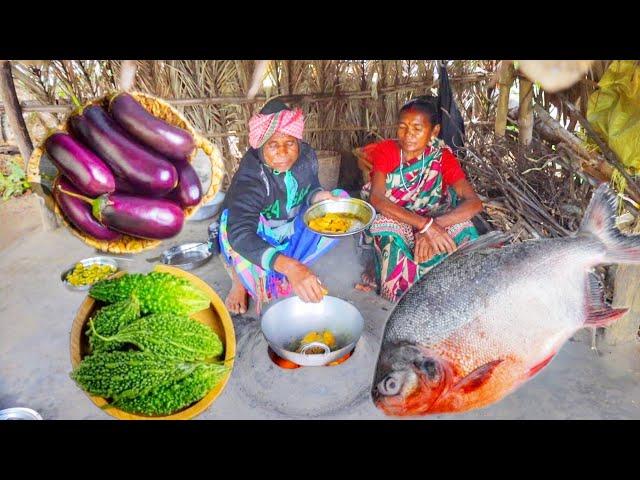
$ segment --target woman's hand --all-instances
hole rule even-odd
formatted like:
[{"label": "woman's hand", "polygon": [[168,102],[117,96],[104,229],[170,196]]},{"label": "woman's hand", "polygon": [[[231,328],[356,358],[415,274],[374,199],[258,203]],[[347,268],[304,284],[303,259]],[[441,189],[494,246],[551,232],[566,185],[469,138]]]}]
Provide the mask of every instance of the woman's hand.
[{"label": "woman's hand", "polygon": [[440,225],[435,218],[431,226],[424,235],[429,239],[433,248],[435,254],[445,253],[450,254],[454,252],[457,248],[455,242],[445,229],[445,228]]},{"label": "woman's hand", "polygon": [[429,260],[433,257],[435,252],[433,248],[432,244],[429,238],[424,234],[416,233],[415,237],[414,258],[415,263],[421,263],[425,262]]},{"label": "woman's hand", "polygon": [[314,204],[324,200],[338,200],[342,198],[342,197],[334,195],[329,191],[324,190],[316,193],[313,198],[311,203]]},{"label": "woman's hand", "polygon": [[319,279],[312,270],[302,263],[292,258],[283,255],[279,255],[274,263],[274,268],[279,272],[284,274],[290,283],[295,294],[305,302],[311,302],[316,303],[321,301],[325,292],[321,284]]}]

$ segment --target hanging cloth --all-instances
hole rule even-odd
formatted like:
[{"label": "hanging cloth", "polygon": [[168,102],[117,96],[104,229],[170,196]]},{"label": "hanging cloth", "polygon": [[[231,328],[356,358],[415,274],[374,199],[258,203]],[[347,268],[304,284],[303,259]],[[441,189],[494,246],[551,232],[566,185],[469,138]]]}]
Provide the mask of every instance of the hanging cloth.
[{"label": "hanging cloth", "polygon": [[465,134],[464,121],[453,97],[453,93],[448,76],[447,70],[444,60],[439,63],[439,76],[438,103],[441,120],[440,122],[441,128],[439,136],[452,149],[455,154],[464,146],[465,138]]}]

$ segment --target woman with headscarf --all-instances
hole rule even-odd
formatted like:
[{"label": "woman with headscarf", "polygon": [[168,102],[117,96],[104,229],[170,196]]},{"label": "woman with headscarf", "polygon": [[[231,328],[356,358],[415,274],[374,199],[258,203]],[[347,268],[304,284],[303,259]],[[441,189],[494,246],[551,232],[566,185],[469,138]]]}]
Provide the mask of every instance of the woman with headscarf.
[{"label": "woman with headscarf", "polygon": [[385,140],[362,148],[361,154],[371,166],[371,182],[363,187],[363,194],[376,209],[378,213],[368,232],[365,232],[365,242],[373,245],[375,253],[375,282],[365,274],[363,279],[367,285],[379,287],[381,296],[395,302],[428,271],[447,257],[462,243],[476,239],[479,234],[470,219],[482,210],[482,204],[465,175],[452,150],[439,138],[440,124],[437,97],[423,96],[409,102],[400,109],[396,140]]},{"label": "woman with headscarf", "polygon": [[249,294],[254,299],[258,313],[262,303],[294,293],[307,302],[320,302],[324,293],[320,280],[308,266],[336,244],[336,240],[318,235],[307,228],[301,218],[309,205],[323,200],[348,196],[344,191],[338,189],[331,192],[323,190],[318,179],[318,163],[315,151],[303,140],[304,117],[300,109],[291,109],[281,101],[273,98],[249,122],[249,149],[243,157],[227,192],[220,221],[220,243],[223,257],[231,268],[232,288],[225,301],[227,307],[233,314],[246,313]]}]

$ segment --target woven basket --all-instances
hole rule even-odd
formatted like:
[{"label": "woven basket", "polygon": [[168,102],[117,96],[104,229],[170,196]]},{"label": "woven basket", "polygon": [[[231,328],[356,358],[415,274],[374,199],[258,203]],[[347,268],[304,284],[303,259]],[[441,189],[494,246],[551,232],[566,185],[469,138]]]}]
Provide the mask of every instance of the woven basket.
[{"label": "woven basket", "polygon": [[[189,131],[194,138],[196,147],[188,160],[192,162],[200,148],[211,159],[211,183],[198,205],[184,209],[186,219],[195,213],[199,207],[213,199],[220,189],[224,175],[224,163],[219,148],[197,133],[192,125],[173,107],[163,100],[141,92],[129,92],[137,101],[153,115],[175,126]],[[161,240],[144,239],[125,235],[115,241],[98,240],[80,231],[67,220],[56,203],[54,212],[64,225],[77,237],[87,244],[101,251],[119,254],[126,253],[136,253],[155,248],[160,244]],[[27,166],[27,177],[30,182],[41,183],[40,162],[45,147],[41,144],[33,152]],[[110,99],[120,92],[116,92],[90,102],[84,106],[100,105],[106,108]],[[57,129],[69,133],[68,118]]]},{"label": "woven basket", "polygon": [[318,174],[320,183],[323,189],[328,190],[334,190],[338,185],[340,171],[341,159],[341,154],[335,151],[324,150],[316,151],[319,167],[319,172]]}]

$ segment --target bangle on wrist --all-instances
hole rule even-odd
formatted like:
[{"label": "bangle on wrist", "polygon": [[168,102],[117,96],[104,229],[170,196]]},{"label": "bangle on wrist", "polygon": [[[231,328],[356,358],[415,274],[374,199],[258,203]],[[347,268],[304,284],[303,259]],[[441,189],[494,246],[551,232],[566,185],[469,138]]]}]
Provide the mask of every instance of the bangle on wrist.
[{"label": "bangle on wrist", "polygon": [[426,224],[419,232],[420,233],[426,233],[432,225],[434,220],[432,217]]}]

